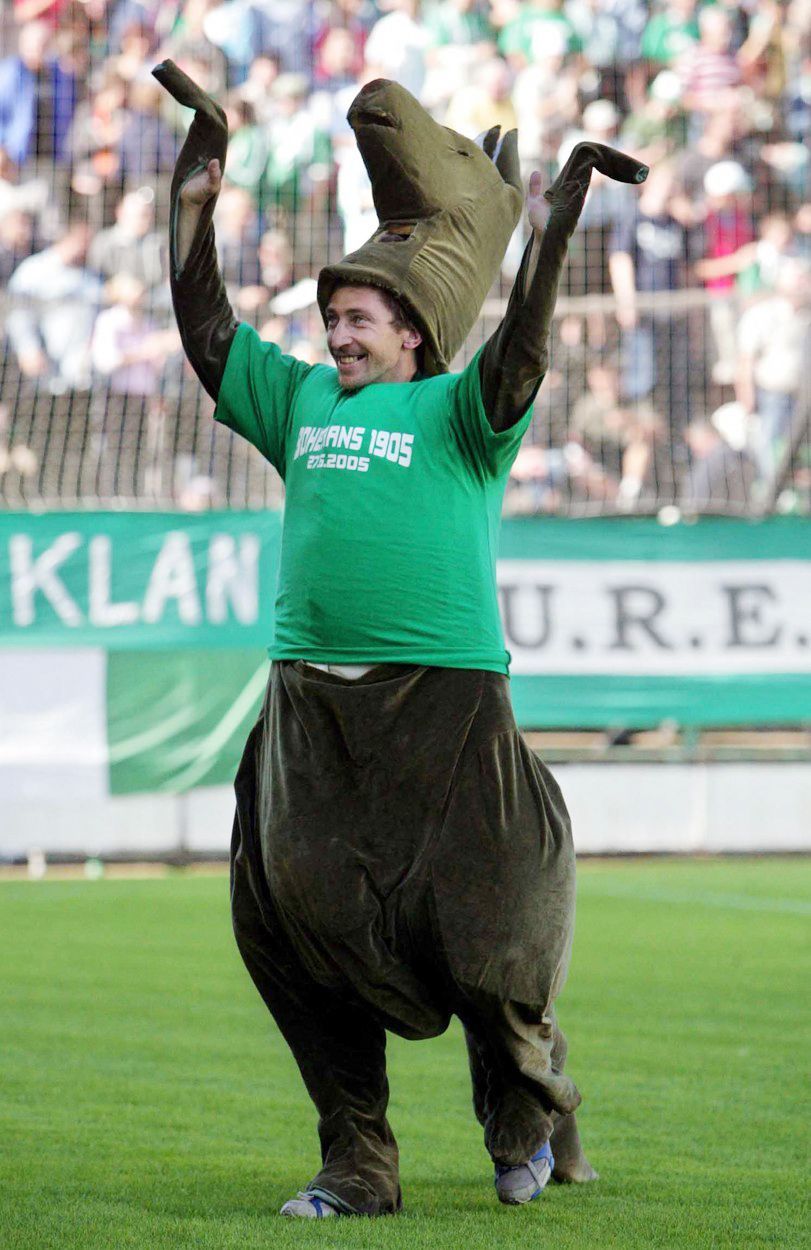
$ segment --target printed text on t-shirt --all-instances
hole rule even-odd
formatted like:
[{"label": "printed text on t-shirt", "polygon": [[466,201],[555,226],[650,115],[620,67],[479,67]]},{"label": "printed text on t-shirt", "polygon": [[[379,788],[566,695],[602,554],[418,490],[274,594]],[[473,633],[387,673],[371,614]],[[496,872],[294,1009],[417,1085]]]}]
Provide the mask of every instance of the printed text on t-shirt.
[{"label": "printed text on t-shirt", "polygon": [[[395,431],[372,429],[356,426],[346,427],[336,424],[321,427],[303,427],[299,430],[293,459],[307,455],[307,469],[330,468],[368,472],[371,457],[376,457],[405,468],[411,464],[414,435]],[[363,455],[345,454],[364,450],[369,454]]]}]

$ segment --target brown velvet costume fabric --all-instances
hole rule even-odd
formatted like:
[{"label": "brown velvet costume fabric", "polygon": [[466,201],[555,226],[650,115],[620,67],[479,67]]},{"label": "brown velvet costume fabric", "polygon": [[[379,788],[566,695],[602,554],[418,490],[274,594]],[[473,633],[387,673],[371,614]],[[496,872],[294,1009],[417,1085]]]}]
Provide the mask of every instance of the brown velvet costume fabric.
[{"label": "brown velvet costume fabric", "polygon": [[[580,1146],[574,1114],[580,1095],[563,1070],[567,1048],[552,1011],[568,967],[574,912],[574,859],[568,817],[558,786],[515,729],[507,678],[484,671],[380,666],[353,683],[299,663],[274,663],[260,720],[249,738],[236,782],[237,805],[232,848],[232,910],[237,941],[248,970],[293,1052],[319,1115],[322,1169],[308,1187],[345,1211],[379,1214],[400,1208],[397,1147],[386,1119],[385,1029],[416,1039],[441,1033],[455,1013],[465,1027],[477,1113],[491,1157],[504,1164],[524,1163],[550,1135],[559,1179],[593,1178]],[[515,135],[488,134],[481,149],[433,122],[403,89],[377,82],[353,103],[353,124],[370,160],[381,227],[414,226],[402,242],[372,239],[357,255],[321,272],[321,309],[337,281],[370,281],[399,294],[427,334],[426,370],[441,373],[464,338],[496,273],[520,207]],[[494,430],[504,430],[526,411],[546,369],[547,340],[561,268],[594,168],[628,183],[644,179],[645,167],[600,145],[580,144],[547,194],[553,209],[530,282],[530,243],[503,322],[479,358],[486,409]],[[223,111],[170,61],[154,74],[177,99],[197,111],[172,180],[172,297],[186,353],[207,390],[216,399],[236,324],[219,272],[211,222],[214,200],[205,205],[183,270],[178,265],[175,237],[181,185],[215,156],[224,165],[228,134]]]},{"label": "brown velvet costume fabric", "polygon": [[486,148],[434,121],[426,110],[403,86],[380,78],[364,86],[349,108],[348,119],[370,178],[379,227],[363,246],[336,264],[326,266],[319,275],[318,301],[323,315],[334,288],[345,283],[367,283],[390,291],[403,305],[423,334],[423,374],[429,376],[446,371],[475,323],[484,300],[499,271],[507,245],[520,216],[523,199],[515,130],[508,132],[496,148],[497,131],[490,132]]},{"label": "brown velvet costume fabric", "polygon": [[170,282],[173,304],[184,350],[195,371],[211,397],[216,401],[231,344],[238,326],[229,302],[217,258],[212,220],[216,203],[216,196],[203,207],[193,243],[182,272],[178,263],[176,239],[180,192],[184,183],[216,157],[225,170],[228,140],[228,128],[224,111],[172,61],[166,60],[152,71],[157,80],[183,105],[195,109],[194,117],[174,170],[170,195]]},{"label": "brown velvet costume fabric", "polygon": [[561,1069],[565,1048],[552,1008],[568,965],[574,910],[574,860],[568,816],[557,785],[516,730],[505,677],[482,671],[380,666],[353,682],[300,663],[273,663],[261,718],[248,741],[236,785],[232,894],[235,933],[249,970],[293,1051],[320,1116],[323,1169],[310,1185],[369,1215],[398,1209],[397,1148],[386,1120],[385,1028],[414,1039],[440,1034],[455,1013],[466,1026],[474,1084],[474,1105],[492,1156],[505,1164],[523,1162],[548,1137],[557,1116],[568,1117],[580,1101],[577,1089]]},{"label": "brown velvet costume fabric", "polygon": [[527,277],[535,239],[530,238],[511,292],[504,318],[483,349],[480,359],[483,400],[492,428],[498,432],[508,428],[517,421],[534,399],[548,366],[548,346],[560,278],[566,260],[568,245],[577,225],[589,187],[593,169],[617,181],[638,184],[647,179],[648,167],[625,154],[598,143],[583,142],[576,145],[556,179],[543,195],[551,206],[551,213],[541,240],[534,274],[530,282]]}]

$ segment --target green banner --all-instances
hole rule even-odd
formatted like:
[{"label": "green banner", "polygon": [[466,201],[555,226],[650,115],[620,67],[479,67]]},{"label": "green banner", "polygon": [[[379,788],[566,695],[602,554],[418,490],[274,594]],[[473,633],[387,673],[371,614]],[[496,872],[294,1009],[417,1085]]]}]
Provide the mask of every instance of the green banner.
[{"label": "green banner", "polygon": [[[540,518],[504,521],[498,569],[499,591],[517,719],[525,727],[649,726],[669,717],[684,725],[801,723],[811,720],[811,523],[800,518],[772,518],[759,522],[710,519],[666,528],[649,519],[564,520]],[[282,515],[274,512],[215,512],[199,515],[134,513],[0,514],[0,642],[8,654],[25,649],[95,648],[106,653],[110,776],[112,789],[182,789],[231,776],[239,747],[258,706],[266,671],[265,649],[271,641]]]},{"label": "green banner", "polygon": [[107,658],[107,714],[109,789],[114,795],[135,792],[182,792],[201,786],[232,783],[249,732],[256,719],[266,685],[269,663],[265,651],[186,650],[181,651],[113,652]]},{"label": "green banner", "polygon": [[220,512],[195,515],[159,513],[92,513],[0,514],[0,645],[101,646],[108,650],[146,648],[267,646],[273,630],[273,608],[281,529],[281,512]]}]

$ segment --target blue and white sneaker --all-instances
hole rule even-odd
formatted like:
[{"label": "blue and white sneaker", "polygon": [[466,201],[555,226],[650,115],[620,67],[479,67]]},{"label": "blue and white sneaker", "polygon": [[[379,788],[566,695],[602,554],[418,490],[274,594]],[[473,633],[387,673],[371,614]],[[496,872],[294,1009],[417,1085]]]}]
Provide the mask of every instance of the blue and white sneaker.
[{"label": "blue and white sneaker", "polygon": [[339,1215],[338,1209],[322,1198],[311,1193],[299,1192],[296,1197],[285,1202],[280,1211],[281,1215],[289,1217],[310,1218],[321,1219]]},{"label": "blue and white sneaker", "polygon": [[550,1180],[554,1164],[554,1160],[550,1144],[546,1142],[526,1163],[512,1166],[495,1164],[495,1186],[499,1200],[503,1203],[511,1205],[525,1204],[538,1198]]}]

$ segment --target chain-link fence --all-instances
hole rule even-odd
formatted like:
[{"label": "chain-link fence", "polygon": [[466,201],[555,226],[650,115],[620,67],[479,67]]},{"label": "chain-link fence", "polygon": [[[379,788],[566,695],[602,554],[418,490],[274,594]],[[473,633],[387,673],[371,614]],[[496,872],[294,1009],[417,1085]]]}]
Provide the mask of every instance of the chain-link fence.
[{"label": "chain-link fence", "polygon": [[[370,69],[368,48],[383,19],[372,4],[328,3],[112,3],[95,7],[67,1],[38,7],[38,20],[19,21],[3,10],[0,110],[0,495],[1,507],[260,508],[280,503],[282,484],[257,453],[212,421],[213,407],[182,356],[171,310],[167,278],[168,184],[189,118],[148,75],[152,64],[169,54],[224,102],[232,135],[226,180],[216,215],[218,251],[236,314],[291,353],[310,362],[328,360],[313,291],[318,269],[370,235],[375,223],[367,181],[344,117],[348,103]],[[737,514],[811,510],[808,370],[811,233],[807,133],[809,106],[801,91],[809,43],[781,16],[782,81],[746,78],[747,48],[759,30],[757,9],[731,6],[744,25],[732,59],[743,77],[726,85],[710,108],[683,68],[618,52],[604,65],[590,46],[570,46],[557,57],[521,53],[496,5],[474,4],[470,12],[492,26],[492,46],[457,62],[434,43],[422,96],[440,118],[472,131],[474,116],[519,123],[525,172],[539,166],[550,181],[568,145],[586,135],[650,158],[653,173],[640,191],[595,179],[562,281],[551,343],[550,367],[507,489],[504,508],[511,514],[651,513],[664,507]],[[492,332],[503,310],[524,242],[519,231],[459,365]],[[427,32],[454,7],[440,2],[418,21]]]}]

